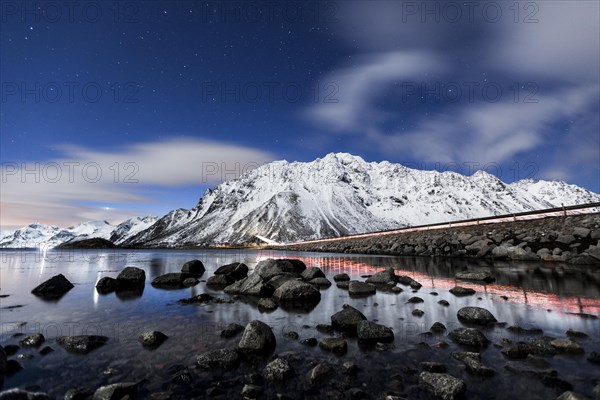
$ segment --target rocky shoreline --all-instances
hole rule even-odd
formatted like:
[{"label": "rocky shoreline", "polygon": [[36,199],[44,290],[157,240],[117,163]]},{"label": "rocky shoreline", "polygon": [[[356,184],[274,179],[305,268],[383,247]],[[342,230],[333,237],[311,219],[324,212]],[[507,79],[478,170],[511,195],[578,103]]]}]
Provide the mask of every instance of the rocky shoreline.
[{"label": "rocky shoreline", "polygon": [[582,215],[554,217],[540,219],[446,228],[435,230],[403,233],[363,238],[347,238],[329,241],[285,246],[285,250],[341,253],[374,254],[400,256],[417,256],[464,257],[501,260],[537,261],[587,265],[600,265],[600,213]]},{"label": "rocky shoreline", "polygon": [[[478,290],[458,285],[449,290],[451,302],[465,297],[472,304],[458,308],[455,316],[434,323],[418,335],[423,339],[417,346],[418,356],[395,352],[398,333],[378,321],[374,312],[377,307],[360,310],[346,303],[332,314],[322,316],[322,323],[276,332],[266,322],[256,319],[244,325],[232,321],[220,332],[227,345],[197,353],[195,365],[172,366],[172,377],[166,382],[155,383],[152,375],[140,382],[115,382],[108,385],[72,388],[64,395],[64,399],[100,399],[147,398],[156,399],[201,397],[254,399],[259,398],[291,399],[295,398],[402,399],[461,399],[479,385],[500,376],[499,381],[521,375],[555,391],[557,400],[588,398],[572,390],[586,387],[555,370],[557,361],[574,360],[598,369],[600,355],[588,347],[595,341],[593,332],[567,331],[560,337],[546,336],[544,330],[506,324],[486,309],[475,305]],[[435,292],[423,293],[423,285],[410,276],[396,274],[393,268],[386,268],[357,280],[344,273],[328,276],[319,266],[308,266],[296,259],[264,259],[252,269],[239,262],[222,265],[205,281],[206,285],[222,295],[203,293],[178,301],[181,307],[207,306],[228,307],[236,303],[241,307],[252,305],[266,313],[281,308],[287,313],[308,312],[320,306],[322,291],[330,288],[351,299],[366,299],[380,292],[402,299],[403,307],[414,307],[429,303],[439,294]],[[85,358],[109,344],[113,338],[95,335],[60,336],[53,339],[34,333],[0,347],[0,376],[11,376],[20,372],[28,349],[39,349],[41,355],[63,350]],[[199,259],[184,263],[180,272],[170,272],[153,278],[151,285],[161,291],[199,285],[206,269]],[[96,290],[103,295],[115,291],[142,291],[146,281],[145,270],[135,267],[126,267],[114,278],[105,275],[96,283]],[[68,295],[75,286],[60,273],[35,287],[31,294],[48,299],[58,299]],[[152,351],[177,338],[155,330],[146,330],[137,337],[141,351]],[[0,393],[0,400],[19,399],[51,399],[47,394],[19,388]],[[492,271],[461,271],[458,280],[485,284],[495,280]],[[297,343],[297,351],[275,352],[281,341]],[[347,357],[350,347],[358,346],[365,355],[365,360]],[[384,385],[372,393],[367,387],[367,381]],[[594,382],[593,395],[600,399],[600,382]],[[425,312],[415,307],[412,312],[413,318],[421,318]],[[374,354],[380,362],[367,365],[368,354]],[[450,303],[441,299],[435,306],[445,309]]]}]

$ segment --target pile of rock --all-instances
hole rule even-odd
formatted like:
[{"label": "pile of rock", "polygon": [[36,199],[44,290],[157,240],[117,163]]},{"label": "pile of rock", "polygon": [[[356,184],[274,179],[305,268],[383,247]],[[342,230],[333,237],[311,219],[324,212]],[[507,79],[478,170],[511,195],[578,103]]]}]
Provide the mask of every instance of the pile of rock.
[{"label": "pile of rock", "polygon": [[474,257],[507,260],[565,262],[575,264],[600,264],[600,214],[581,215],[478,225],[403,233],[371,237],[348,239],[301,245],[294,245],[287,248],[292,250],[418,256]]}]

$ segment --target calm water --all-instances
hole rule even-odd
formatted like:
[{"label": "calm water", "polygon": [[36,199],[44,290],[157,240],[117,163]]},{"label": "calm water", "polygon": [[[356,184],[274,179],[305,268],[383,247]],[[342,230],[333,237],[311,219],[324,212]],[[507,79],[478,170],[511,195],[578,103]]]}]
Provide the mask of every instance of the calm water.
[{"label": "calm water", "polygon": [[[312,364],[323,359],[337,365],[348,360],[357,362],[363,370],[354,378],[346,378],[341,384],[351,387],[361,387],[379,398],[388,390],[404,391],[426,399],[426,393],[409,389],[419,379],[411,371],[421,361],[438,361],[446,364],[450,373],[465,380],[468,388],[467,398],[521,398],[525,390],[529,391],[527,398],[552,398],[563,391],[543,385],[536,379],[516,375],[505,370],[506,360],[492,344],[482,354],[484,362],[498,371],[494,378],[477,378],[466,373],[461,363],[452,359],[451,353],[461,349],[444,336],[425,337],[420,335],[438,320],[450,328],[461,326],[456,317],[457,309],[474,304],[489,309],[499,321],[512,325],[541,328],[547,336],[564,337],[569,327],[587,333],[589,338],[580,341],[586,350],[586,356],[557,356],[547,359],[554,370],[577,390],[591,397],[592,387],[600,375],[600,367],[585,361],[591,351],[600,351],[600,319],[581,318],[578,313],[600,316],[600,271],[591,272],[564,266],[536,264],[477,264],[473,262],[372,256],[261,251],[106,251],[63,250],[45,253],[8,251],[0,252],[0,294],[10,296],[0,299],[1,345],[18,344],[17,334],[43,333],[54,352],[42,357],[35,349],[22,349],[18,352],[33,354],[33,359],[19,359],[24,369],[4,381],[3,390],[14,387],[37,388],[58,397],[73,387],[94,387],[115,382],[145,380],[144,393],[174,390],[169,382],[175,365],[194,366],[196,355],[206,350],[236,346],[239,337],[227,340],[220,337],[220,330],[231,321],[243,324],[257,318],[272,326],[277,338],[276,353],[293,352],[297,378],[283,387],[274,386],[273,390],[285,391],[292,395],[322,397],[324,393],[306,390],[304,376]],[[345,272],[355,279],[392,265],[400,275],[410,275],[424,286],[415,294],[405,286],[401,294],[379,292],[367,298],[350,298],[348,292],[333,286],[321,291],[322,299],[315,309],[305,313],[280,309],[263,314],[254,305],[243,303],[212,305],[179,305],[177,300],[205,292],[226,295],[205,287],[204,281],[193,288],[174,290],[154,289],[149,282],[158,275],[179,271],[184,262],[196,258],[203,261],[207,270],[201,279],[208,278],[217,267],[235,261],[245,262],[251,269],[259,260],[286,257],[302,259],[308,266],[320,266],[331,280],[334,274]],[[301,338],[326,336],[313,328],[319,323],[330,323],[330,316],[341,309],[345,302],[363,311],[368,318],[393,328],[395,335],[394,350],[360,349],[350,338],[348,354],[338,357],[284,338],[282,332],[295,329]],[[119,297],[115,293],[99,295],[94,284],[103,276],[115,277],[125,265],[145,269],[147,277],[144,293],[136,298]],[[107,345],[85,356],[69,354],[53,341],[57,335],[100,334],[111,337]],[[76,286],[58,301],[48,302],[29,294],[34,286],[59,273],[63,274]],[[497,280],[491,286],[455,281],[454,272],[464,269],[476,270],[491,267]],[[146,330],[160,330],[170,337],[158,350],[146,351],[137,341],[137,335]],[[503,338],[522,341],[530,337],[513,335],[501,326],[484,330],[495,345]],[[211,373],[194,370],[193,393],[202,394],[214,378]],[[222,374],[221,379],[243,378],[230,384],[231,390],[238,394],[244,381],[243,374],[252,371],[252,366],[243,364],[238,371]],[[447,291],[457,284],[477,290],[474,296],[457,298]],[[416,294],[426,302],[417,305],[406,304],[407,299]],[[443,340],[451,344],[446,350],[427,346]],[[426,314],[419,318],[410,313],[416,307]],[[436,304],[441,298],[450,301],[449,308]]]}]

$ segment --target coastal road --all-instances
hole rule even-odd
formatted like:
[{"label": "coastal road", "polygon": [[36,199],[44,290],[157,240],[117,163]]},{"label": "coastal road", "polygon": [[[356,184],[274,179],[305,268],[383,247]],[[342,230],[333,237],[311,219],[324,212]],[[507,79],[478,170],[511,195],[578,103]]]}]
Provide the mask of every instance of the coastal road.
[{"label": "coastal road", "polygon": [[389,235],[401,233],[443,229],[465,226],[527,220],[539,219],[572,215],[600,212],[600,202],[562,207],[518,213],[463,220],[454,221],[402,228],[398,229],[349,235],[337,237],[319,239],[289,243],[278,243],[270,239],[256,236],[261,240],[270,242],[268,244],[274,246],[285,246],[321,243],[352,239],[373,237]]}]

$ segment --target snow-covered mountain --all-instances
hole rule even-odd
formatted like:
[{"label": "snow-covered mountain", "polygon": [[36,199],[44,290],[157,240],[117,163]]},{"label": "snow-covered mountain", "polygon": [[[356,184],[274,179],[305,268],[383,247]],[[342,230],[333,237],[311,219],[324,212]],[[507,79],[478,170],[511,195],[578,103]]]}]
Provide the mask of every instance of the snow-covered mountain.
[{"label": "snow-covered mountain", "polygon": [[229,243],[244,243],[253,240],[258,235],[278,241],[285,242],[396,228],[407,226],[504,214],[600,201],[600,196],[582,188],[564,183],[526,180],[508,184],[482,171],[466,176],[451,172],[423,171],[388,162],[368,163],[359,157],[339,152],[308,163],[277,161],[248,172],[239,178],[225,182],[204,194],[197,206],[190,210],[180,209],[168,213],[147,229],[123,241],[127,245],[158,246],[172,246]]},{"label": "snow-covered mountain", "polygon": [[156,222],[158,218],[154,216],[148,216],[144,217],[137,217],[131,218],[123,222],[116,227],[111,233],[108,239],[116,244],[120,244],[129,238],[148,228]]},{"label": "snow-covered mountain", "polygon": [[118,244],[152,225],[158,219],[155,217],[135,217],[124,222],[115,227],[106,221],[90,221],[66,228],[60,228],[56,226],[46,225],[34,223],[19,229],[8,235],[0,238],[0,248],[51,248],[63,243],[93,238],[101,238],[108,239]]}]

